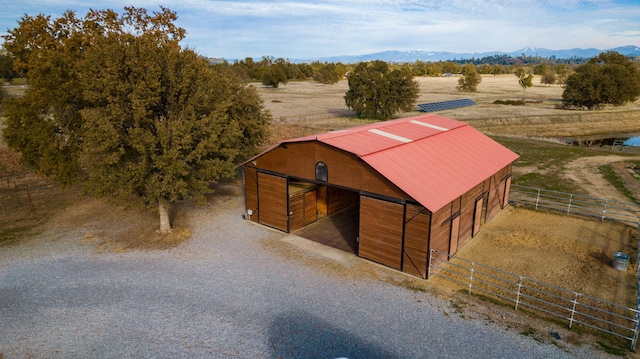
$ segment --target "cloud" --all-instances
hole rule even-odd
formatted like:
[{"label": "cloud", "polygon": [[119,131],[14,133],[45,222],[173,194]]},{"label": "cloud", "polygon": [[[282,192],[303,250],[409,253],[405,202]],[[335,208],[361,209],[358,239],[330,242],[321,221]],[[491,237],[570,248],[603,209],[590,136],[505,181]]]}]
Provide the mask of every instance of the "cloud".
[{"label": "cloud", "polygon": [[[494,51],[513,51],[527,46],[552,48],[581,47],[611,48],[616,46],[640,44],[640,6],[632,0],[450,0],[446,2],[430,0],[330,0],[326,1],[306,0],[242,1],[186,0],[168,6],[180,16],[177,24],[188,30],[184,44],[207,56],[231,58],[258,57],[265,55],[288,58],[305,58],[338,55],[353,55],[379,51],[421,49],[437,51],[471,52]],[[81,0],[61,1],[55,0],[46,2],[7,0],[0,18],[0,29],[15,27],[23,13],[36,14],[41,12],[58,16],[68,8],[76,9],[79,16],[84,15],[93,2]],[[106,0],[99,7],[121,11],[129,2],[117,0]],[[156,2],[144,1],[136,4],[151,11],[159,9]]]}]

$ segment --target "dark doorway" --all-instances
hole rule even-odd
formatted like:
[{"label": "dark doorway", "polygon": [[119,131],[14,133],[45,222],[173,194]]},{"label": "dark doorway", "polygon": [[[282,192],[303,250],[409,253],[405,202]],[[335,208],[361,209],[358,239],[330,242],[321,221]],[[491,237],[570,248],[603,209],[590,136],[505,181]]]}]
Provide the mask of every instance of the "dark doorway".
[{"label": "dark doorway", "polygon": [[295,232],[296,235],[336,248],[355,254],[358,254],[359,212],[359,208],[358,203],[332,214]]}]

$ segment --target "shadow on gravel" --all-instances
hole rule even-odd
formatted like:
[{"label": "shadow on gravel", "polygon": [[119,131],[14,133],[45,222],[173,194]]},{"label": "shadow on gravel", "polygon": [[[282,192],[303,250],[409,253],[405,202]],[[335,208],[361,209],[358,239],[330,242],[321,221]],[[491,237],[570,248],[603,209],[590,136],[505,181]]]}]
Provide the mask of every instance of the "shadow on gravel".
[{"label": "shadow on gravel", "polygon": [[378,345],[356,336],[321,319],[300,311],[291,311],[279,315],[269,324],[269,343],[270,357],[286,359],[301,358],[387,358],[400,358],[400,356]]}]

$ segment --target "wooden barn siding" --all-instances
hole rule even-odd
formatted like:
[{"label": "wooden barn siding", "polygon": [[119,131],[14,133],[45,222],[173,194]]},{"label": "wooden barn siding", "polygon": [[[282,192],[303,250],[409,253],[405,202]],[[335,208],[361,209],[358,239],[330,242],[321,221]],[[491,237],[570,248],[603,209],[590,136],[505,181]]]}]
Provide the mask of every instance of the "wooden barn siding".
[{"label": "wooden barn siding", "polygon": [[474,222],[476,200],[483,195],[484,189],[484,181],[466,193],[461,198],[461,212],[460,227],[458,243],[458,248],[460,248],[472,237],[472,233]]},{"label": "wooden barn siding", "polygon": [[401,271],[402,249],[402,242],[404,215],[404,207],[402,204],[390,202],[369,197],[361,196],[360,201],[360,227],[359,255],[363,257]]},{"label": "wooden barn siding", "polygon": [[397,198],[410,199],[410,197],[387,179],[354,155],[316,141],[292,143],[286,144],[286,149],[281,146],[266,153],[255,159],[257,168],[284,174],[302,179],[315,180],[315,167],[317,162],[323,162],[327,165],[328,173],[328,184],[384,195]]},{"label": "wooden barn siding", "polygon": [[313,223],[317,220],[317,210],[316,189],[315,189],[304,192],[304,211],[303,226]]},{"label": "wooden barn siding", "polygon": [[245,190],[245,201],[246,209],[252,211],[252,214],[250,218],[251,221],[258,222],[259,218],[258,195],[258,187],[257,172],[255,168],[244,166]]},{"label": "wooden barn siding", "polygon": [[258,172],[258,182],[259,186],[258,197],[258,201],[260,209],[259,218],[259,223],[287,232],[289,231],[288,226],[288,209],[287,178],[272,175],[264,173]]},{"label": "wooden barn siding", "polygon": [[297,230],[303,227],[304,207],[304,200],[303,202],[304,194],[303,190],[298,192],[290,195],[289,200],[289,209],[290,213],[289,218],[289,230],[292,232]]},{"label": "wooden barn siding", "polygon": [[506,190],[507,177],[511,175],[511,165],[508,165],[500,170],[490,178],[490,184],[488,190],[489,194],[486,217],[485,221],[489,221],[504,207]]},{"label": "wooden barn siding", "polygon": [[289,198],[289,230],[292,232],[297,230],[311,223],[315,222],[317,218],[316,213],[316,186],[300,190],[294,193],[290,193]]},{"label": "wooden barn siding", "polygon": [[336,187],[329,187],[328,190],[328,214],[330,215],[337,212],[341,210],[349,207],[358,203],[358,198],[359,196],[357,192],[347,190]]},{"label": "wooden barn siding", "polygon": [[[444,253],[455,254],[455,252],[450,253],[450,249],[455,249],[456,253],[470,239],[473,233],[476,200],[488,192],[487,209],[485,222],[493,218],[507,203],[505,199],[505,193],[508,197],[508,190],[507,185],[510,184],[510,178],[512,171],[512,166],[511,164],[498,171],[498,172],[432,215],[431,226],[431,231],[429,248]],[[451,238],[452,220],[458,209],[460,212],[460,216],[457,239]],[[442,260],[447,260],[446,255],[436,255]],[[451,240],[458,240],[452,245]]]},{"label": "wooden barn siding", "polygon": [[402,271],[425,279],[427,275],[427,268],[428,246],[430,217],[430,213],[424,207],[410,204],[407,204],[405,214],[404,247],[403,252]]},{"label": "wooden barn siding", "polygon": [[438,211],[432,214],[431,218],[430,233],[430,241],[429,245],[431,249],[445,254],[434,254],[438,259],[445,261],[448,259],[446,253],[448,253],[450,244],[449,239],[450,239],[451,219],[452,212],[451,211],[451,205],[447,205]]}]

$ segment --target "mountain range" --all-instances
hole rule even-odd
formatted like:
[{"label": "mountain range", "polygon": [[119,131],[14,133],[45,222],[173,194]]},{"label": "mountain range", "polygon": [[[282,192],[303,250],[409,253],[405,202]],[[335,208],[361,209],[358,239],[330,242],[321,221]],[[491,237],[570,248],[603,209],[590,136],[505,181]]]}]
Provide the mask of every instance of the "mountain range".
[{"label": "mountain range", "polygon": [[618,47],[604,50],[592,48],[583,49],[579,48],[560,50],[554,50],[542,48],[536,48],[530,47],[511,52],[496,52],[468,53],[438,52],[418,50],[404,51],[396,51],[394,50],[368,54],[349,56],[337,56],[302,59],[290,59],[289,61],[295,63],[309,63],[316,61],[334,63],[340,62],[345,63],[353,63],[366,61],[379,60],[387,62],[410,63],[418,60],[426,62],[448,61],[455,60],[489,57],[496,55],[508,55],[513,57],[526,56],[537,56],[545,58],[567,59],[576,58],[591,58],[605,51],[614,51],[627,56],[640,56],[640,47],[630,45],[628,46]]}]

